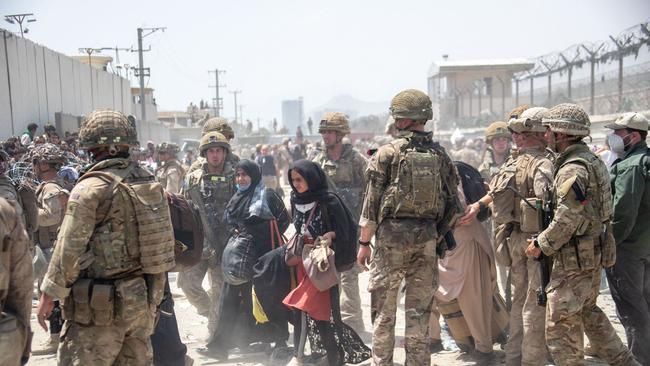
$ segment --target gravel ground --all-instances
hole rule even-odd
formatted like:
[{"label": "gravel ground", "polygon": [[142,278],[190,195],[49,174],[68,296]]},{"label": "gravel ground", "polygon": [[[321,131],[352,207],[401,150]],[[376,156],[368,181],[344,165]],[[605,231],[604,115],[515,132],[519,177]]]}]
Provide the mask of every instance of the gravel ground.
[{"label": "gravel ground", "polygon": [[[176,303],[175,308],[178,320],[182,340],[188,347],[190,356],[195,359],[195,365],[266,365],[267,357],[264,353],[249,355],[243,355],[233,354],[228,363],[219,363],[209,358],[198,355],[194,349],[203,345],[203,341],[207,336],[207,319],[197,314],[195,310],[189,303],[182,292],[176,285],[176,275],[170,274],[171,289]],[[447,350],[432,355],[432,365],[475,365],[470,356],[461,354],[451,339],[445,335],[442,339]],[[609,294],[605,289],[599,297],[599,304],[603,310],[609,317],[621,338],[625,339],[624,331],[616,315],[614,304]],[[402,303],[399,310],[396,334],[398,334],[395,351],[395,365],[403,365],[405,354],[401,342],[404,331],[404,316]],[[359,275],[362,291],[362,307],[366,329],[370,329],[370,296],[365,290],[368,279],[368,273]],[[35,332],[33,346],[35,350],[46,337],[45,332],[38,326],[35,315],[36,309],[36,301],[32,313],[32,326]],[[33,356],[28,365],[56,365],[56,360],[55,356]],[[503,363],[504,354],[499,345],[495,345],[495,351],[496,355],[494,364],[498,365]],[[606,365],[606,363],[589,357],[587,365]],[[370,333],[360,334],[367,344],[370,344]],[[365,362],[360,365],[369,365],[371,362]],[[207,287],[207,279],[203,286]]]}]

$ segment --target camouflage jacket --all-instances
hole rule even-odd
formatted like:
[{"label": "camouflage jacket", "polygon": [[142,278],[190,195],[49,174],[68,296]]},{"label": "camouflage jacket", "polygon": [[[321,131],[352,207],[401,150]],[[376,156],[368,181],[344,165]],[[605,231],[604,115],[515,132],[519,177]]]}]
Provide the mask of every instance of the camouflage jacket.
[{"label": "camouflage jacket", "polygon": [[[89,176],[78,183],[71,191],[63,221],[60,228],[50,265],[41,286],[41,291],[61,300],[69,296],[73,284],[80,278],[90,278],[106,280],[126,279],[142,276],[140,263],[127,248],[133,239],[130,235],[137,231],[137,224],[133,218],[125,220],[127,213],[124,193],[117,192],[115,183],[96,176]],[[152,175],[136,163],[124,158],[112,158],[97,163],[88,168],[85,174],[97,171],[110,173],[133,180],[153,180]],[[165,273],[144,276],[150,296],[148,301],[155,306],[161,301],[165,282]]]},{"label": "camouflage jacket", "polygon": [[[196,170],[201,169],[206,162],[205,158],[201,156],[197,156],[196,160],[195,160],[187,170],[186,174],[192,173]],[[234,168],[239,161],[240,161],[240,157],[237,155],[231,152],[230,151],[226,157],[226,162],[231,164]]]},{"label": "camouflage jacket", "polygon": [[228,224],[224,220],[224,213],[227,205],[230,199],[236,191],[235,187],[234,178],[235,171],[232,162],[225,161],[223,170],[221,174],[209,174],[207,171],[207,163],[204,163],[201,168],[193,171],[186,175],[185,180],[181,193],[186,197],[192,200],[198,207],[204,229],[204,259],[216,256],[217,262],[220,263],[222,253],[229,238]]},{"label": "camouflage jacket", "polygon": [[64,217],[67,200],[68,200],[69,192],[63,188],[59,182],[55,181],[48,181],[40,184],[36,191],[36,196],[38,208],[38,214],[39,228],[35,237],[36,243],[43,249],[51,247],[56,239],[56,233]]},{"label": "camouflage jacket", "polygon": [[384,201],[388,199],[390,194],[389,189],[398,179],[398,168],[400,164],[395,163],[401,161],[403,149],[414,144],[431,150],[438,156],[440,167],[439,171],[430,173],[440,191],[438,192],[441,198],[438,202],[437,213],[435,220],[438,233],[445,233],[452,228],[461,210],[461,204],[458,199],[457,190],[459,178],[452,161],[441,146],[432,140],[432,133],[411,132],[402,135],[390,143],[379,148],[369,161],[366,171],[366,179],[367,183],[359,226],[376,230],[378,226],[386,217],[382,217],[381,208]]},{"label": "camouflage jacket", "polygon": [[[592,250],[591,258],[593,258],[593,237],[597,236],[603,232],[603,223],[611,219],[612,209],[612,199],[608,173],[605,164],[583,143],[578,143],[570,146],[557,157],[555,164],[553,197],[554,205],[554,217],[549,226],[538,235],[538,243],[544,254],[550,256],[560,252],[561,256],[575,255],[582,256],[581,251],[586,250]],[[591,241],[585,248],[569,246],[572,240],[580,237],[587,237]]]},{"label": "camouflage jacket", "polygon": [[478,169],[481,175],[487,183],[491,180],[493,176],[497,174],[509,156],[509,151],[504,158],[504,162],[501,164],[496,164],[494,157],[494,153],[491,147],[488,147],[484,155],[483,160]]},{"label": "camouflage jacket", "polygon": [[162,184],[164,190],[171,193],[179,193],[181,189],[185,173],[185,170],[177,159],[173,159],[167,161],[163,164],[157,168],[154,174],[156,176],[156,180]]},{"label": "camouflage jacket", "polygon": [[[20,216],[16,211],[13,205],[0,196],[0,236],[4,238],[0,248],[0,290],[0,311],[6,311],[16,316],[23,327],[29,328],[32,305],[33,286],[32,263],[32,258],[30,253],[27,234],[23,226]],[[26,340],[27,332],[23,332]],[[0,351],[3,347],[0,343]]]},{"label": "camouflage jacket", "polygon": [[312,160],[321,167],[328,177],[332,184],[331,187],[342,199],[345,204],[351,211],[355,219],[359,219],[361,208],[363,201],[363,194],[366,184],[364,173],[367,165],[366,159],[349,144],[345,144],[340,159],[336,161],[329,159],[326,151],[322,151]]}]

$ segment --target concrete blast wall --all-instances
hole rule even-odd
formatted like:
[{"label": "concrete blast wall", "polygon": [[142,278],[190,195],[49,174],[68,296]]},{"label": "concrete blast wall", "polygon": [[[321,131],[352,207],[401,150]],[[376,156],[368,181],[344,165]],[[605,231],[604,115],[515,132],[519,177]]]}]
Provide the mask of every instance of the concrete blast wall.
[{"label": "concrete blast wall", "polygon": [[115,109],[127,114],[132,114],[132,104],[129,80],[107,72],[95,69],[72,58],[16,36],[10,32],[0,29],[0,97],[0,139],[5,139],[10,136],[21,134],[30,122],[36,122],[39,126],[38,134],[43,132],[42,127],[47,123],[55,124],[55,112],[75,116],[85,115],[95,109],[104,108]]}]

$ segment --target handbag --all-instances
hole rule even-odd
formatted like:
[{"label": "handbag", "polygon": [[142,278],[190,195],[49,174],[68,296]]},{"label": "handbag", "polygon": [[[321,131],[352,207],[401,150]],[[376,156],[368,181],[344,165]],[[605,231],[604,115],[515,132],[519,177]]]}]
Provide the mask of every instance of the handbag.
[{"label": "handbag", "polygon": [[339,283],[339,275],[335,265],[335,252],[327,245],[327,241],[320,237],[316,239],[315,244],[305,244],[302,256],[303,265],[310,280],[319,291],[324,291],[328,290]]},{"label": "handbag", "polygon": [[301,230],[295,233],[289,240],[287,244],[287,249],[285,253],[285,261],[288,266],[295,266],[301,263],[303,251],[305,243],[305,238],[303,234],[306,230],[306,228],[311,222],[313,218],[316,208],[318,205],[317,202],[311,210],[310,214],[307,220],[303,225]]},{"label": "handbag", "polygon": [[253,248],[254,244],[250,236],[244,235],[235,235],[230,237],[223,253],[221,266],[224,280],[228,283],[236,286],[251,281],[254,273],[253,268],[256,261]]}]

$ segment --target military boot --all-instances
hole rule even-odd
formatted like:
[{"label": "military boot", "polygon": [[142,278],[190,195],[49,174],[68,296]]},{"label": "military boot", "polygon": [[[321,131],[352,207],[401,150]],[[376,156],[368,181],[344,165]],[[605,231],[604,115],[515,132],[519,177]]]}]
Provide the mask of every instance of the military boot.
[{"label": "military boot", "polygon": [[43,342],[39,345],[39,349],[32,351],[32,355],[49,355],[56,354],[58,349],[59,343],[59,333],[55,334],[50,334],[49,338]]}]

